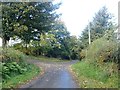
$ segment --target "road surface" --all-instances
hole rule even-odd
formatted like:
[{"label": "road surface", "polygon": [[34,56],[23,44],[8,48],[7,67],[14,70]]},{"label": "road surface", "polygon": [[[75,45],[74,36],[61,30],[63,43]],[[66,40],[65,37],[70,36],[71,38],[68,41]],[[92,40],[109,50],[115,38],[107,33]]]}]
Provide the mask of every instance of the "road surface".
[{"label": "road surface", "polygon": [[70,65],[75,63],[78,61],[74,60],[69,62],[42,62],[38,60],[29,60],[29,63],[33,63],[40,67],[42,67],[44,69],[44,73],[43,75],[38,77],[37,79],[33,80],[29,83],[25,85],[20,86],[20,88],[76,88],[78,87],[76,83],[68,69]]}]

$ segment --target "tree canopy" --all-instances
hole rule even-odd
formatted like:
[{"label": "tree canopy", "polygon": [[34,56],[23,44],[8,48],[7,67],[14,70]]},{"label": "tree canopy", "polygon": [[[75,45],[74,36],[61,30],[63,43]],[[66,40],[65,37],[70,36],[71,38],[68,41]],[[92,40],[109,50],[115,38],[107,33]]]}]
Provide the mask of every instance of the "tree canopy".
[{"label": "tree canopy", "polygon": [[3,3],[2,8],[3,8],[2,13],[3,16],[2,17],[3,22],[2,38],[6,45],[6,41],[9,41],[11,37],[12,38],[19,38],[24,41],[24,42],[28,44],[30,41],[31,40],[38,40],[40,38],[40,34],[48,31],[52,29],[54,29],[54,25],[56,21],[56,20],[59,16],[60,15],[56,14],[55,10],[58,9],[60,4],[53,5],[53,3],[52,2],[48,2],[42,3],[38,2],[32,3],[34,2],[15,2],[17,3],[9,2],[11,3],[5,2],[7,3]]}]

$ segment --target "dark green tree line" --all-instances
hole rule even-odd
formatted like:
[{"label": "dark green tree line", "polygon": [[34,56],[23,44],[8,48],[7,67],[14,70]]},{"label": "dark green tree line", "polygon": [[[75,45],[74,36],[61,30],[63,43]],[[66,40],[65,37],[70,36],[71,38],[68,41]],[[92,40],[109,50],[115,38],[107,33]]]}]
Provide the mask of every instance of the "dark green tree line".
[{"label": "dark green tree line", "polygon": [[13,46],[17,49],[18,49],[27,54],[36,55],[42,55],[50,57],[58,57],[64,59],[76,59],[77,57],[76,49],[77,47],[77,38],[73,36],[70,36],[70,33],[68,32],[66,27],[64,23],[60,19],[60,14],[58,14],[56,13],[56,9],[58,9],[60,5],[60,3],[53,5],[53,3],[51,2],[39,3],[41,2],[4,2],[6,3],[2,3],[2,27],[2,34],[1,36],[3,40],[3,47],[6,47],[10,39],[14,39],[13,40],[17,39],[21,41],[21,43],[16,44]]}]

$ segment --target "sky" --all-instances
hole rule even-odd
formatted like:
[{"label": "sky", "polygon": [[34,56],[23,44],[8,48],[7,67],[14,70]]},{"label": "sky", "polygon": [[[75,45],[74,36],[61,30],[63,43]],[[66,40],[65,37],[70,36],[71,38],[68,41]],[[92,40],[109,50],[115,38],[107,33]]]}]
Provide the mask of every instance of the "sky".
[{"label": "sky", "polygon": [[[56,2],[62,1],[62,5],[61,5],[59,10],[57,11],[60,13],[62,13],[61,19],[63,20],[67,28],[67,29],[71,34],[72,35],[76,35],[77,37],[81,35],[82,32],[86,26],[90,21],[92,21],[93,16],[94,18],[95,13],[97,13],[99,9],[100,9],[104,6],[106,6],[107,7],[109,12],[113,14],[116,17],[114,18],[116,23],[118,22],[118,3],[120,0],[53,0]],[[1,38],[0,41],[0,47],[2,43],[2,42]]]},{"label": "sky", "polygon": [[61,17],[63,21],[64,21],[67,28],[67,29],[71,34],[72,35],[80,36],[82,32],[88,23],[88,22],[92,21],[92,20],[95,15],[95,13],[96,13],[104,6],[106,6],[108,8],[108,12],[112,13],[115,16],[114,19],[117,24],[118,20],[118,3],[120,0],[59,0],[57,1],[62,1],[62,4],[59,10],[57,11],[60,13],[62,13],[62,17]]}]

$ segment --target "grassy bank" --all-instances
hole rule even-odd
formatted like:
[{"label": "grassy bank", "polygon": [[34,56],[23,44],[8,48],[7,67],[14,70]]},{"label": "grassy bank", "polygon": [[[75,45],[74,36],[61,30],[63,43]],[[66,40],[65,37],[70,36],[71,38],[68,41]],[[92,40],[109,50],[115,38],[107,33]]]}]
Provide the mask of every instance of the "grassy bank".
[{"label": "grassy bank", "polygon": [[72,67],[73,73],[74,71],[77,79],[78,79],[79,85],[81,88],[118,88],[118,75],[116,74],[111,75],[113,76],[109,76],[109,73],[106,71],[104,71],[98,67],[96,67],[86,62],[82,61],[83,62],[80,62],[76,64],[75,63]]},{"label": "grassy bank", "polygon": [[5,81],[7,82],[2,83],[2,88],[15,88],[20,85],[23,84],[24,84],[29,81],[33,78],[39,75],[40,71],[41,71],[40,68],[34,65],[30,65],[30,70],[29,70],[26,72],[20,75],[18,75],[14,77],[12,77],[8,80]]},{"label": "grassy bank", "polygon": [[82,60],[79,63],[72,65],[72,68],[75,73],[76,77],[78,80],[80,87],[85,88],[118,88],[118,81],[119,83],[118,76],[118,60],[119,50],[117,48],[117,43],[115,41],[109,40],[104,37],[101,38],[96,40],[89,45],[86,49],[82,50],[83,51],[79,54],[82,56]]}]

